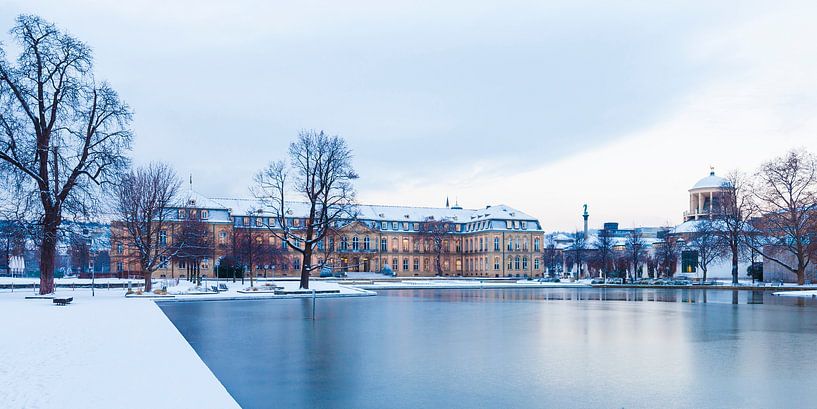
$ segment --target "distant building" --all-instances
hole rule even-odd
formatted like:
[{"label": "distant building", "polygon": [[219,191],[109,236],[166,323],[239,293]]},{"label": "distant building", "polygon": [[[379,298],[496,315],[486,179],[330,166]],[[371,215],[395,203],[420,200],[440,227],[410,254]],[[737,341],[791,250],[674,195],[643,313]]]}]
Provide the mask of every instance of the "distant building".
[{"label": "distant building", "polygon": [[[437,274],[431,238],[424,234],[426,223],[442,222],[447,230],[443,240],[442,275],[483,277],[542,276],[541,254],[543,231],[537,218],[505,205],[488,206],[477,209],[464,209],[458,206],[435,208],[360,204],[355,207],[356,217],[339,221],[333,228],[333,232],[318,245],[314,254],[315,261],[328,267],[334,272],[379,272],[387,265],[397,276],[433,276]],[[208,225],[213,245],[209,256],[197,260],[197,267],[202,275],[214,276],[220,261],[231,254],[237,234],[252,234],[254,239],[282,253],[274,260],[260,260],[245,266],[248,271],[257,275],[270,271],[279,276],[296,276],[300,274],[302,260],[300,254],[289,248],[270,232],[280,228],[272,213],[255,200],[228,198],[208,198],[192,192],[184,207],[170,209],[174,219],[168,231],[162,233],[167,245],[172,245],[175,233],[184,219],[194,217]],[[125,240],[113,240],[111,251],[111,265],[114,272],[138,271],[138,266],[129,255],[133,250]],[[174,277],[189,274],[188,260],[173,257],[164,263],[154,276]],[[289,202],[286,223],[296,230],[305,224],[309,208],[303,202]]]},{"label": "distant building", "polygon": [[703,218],[709,218],[715,211],[716,213],[721,205],[725,189],[728,189],[729,183],[727,179],[715,175],[714,170],[711,170],[709,175],[699,180],[689,191],[689,210],[684,212],[684,221],[694,221]]},{"label": "distant building", "polygon": [[[709,175],[696,182],[689,190],[689,209],[683,213],[684,222],[672,229],[669,233],[684,240],[680,243],[689,243],[697,228],[699,221],[706,219],[710,219],[722,209],[723,198],[729,188],[729,180],[718,176],[711,170]],[[681,249],[676,272],[692,278],[697,278],[701,277],[698,251],[686,245]],[[732,278],[732,270],[731,259],[727,257],[713,262],[708,266],[707,279],[720,279],[725,280]],[[744,279],[747,274],[747,269],[751,263],[743,260],[738,265],[739,276]]]}]

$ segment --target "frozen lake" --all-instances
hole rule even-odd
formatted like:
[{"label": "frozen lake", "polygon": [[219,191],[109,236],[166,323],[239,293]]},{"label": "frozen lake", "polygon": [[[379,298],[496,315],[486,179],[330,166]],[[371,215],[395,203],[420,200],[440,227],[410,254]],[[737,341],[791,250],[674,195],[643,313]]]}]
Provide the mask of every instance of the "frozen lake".
[{"label": "frozen lake", "polygon": [[[598,407],[615,408],[658,407],[668,408],[717,407],[815,407],[817,400],[812,390],[817,383],[817,300],[777,297],[759,292],[708,290],[612,289],[439,290],[382,290],[377,297],[317,300],[316,321],[311,320],[312,300],[287,300],[161,303],[161,307],[243,408],[480,408]],[[178,384],[196,394],[196,385]]]}]

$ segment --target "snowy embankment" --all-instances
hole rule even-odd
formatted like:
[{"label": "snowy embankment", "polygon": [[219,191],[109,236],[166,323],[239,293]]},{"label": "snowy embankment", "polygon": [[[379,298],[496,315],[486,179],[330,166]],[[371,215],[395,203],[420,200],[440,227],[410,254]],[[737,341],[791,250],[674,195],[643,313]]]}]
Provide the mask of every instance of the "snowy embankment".
[{"label": "snowy embankment", "polygon": [[799,297],[803,297],[810,298],[817,297],[817,290],[808,290],[804,291],[788,291],[776,292],[772,294],[776,296]]},{"label": "snowy embankment", "polygon": [[579,287],[591,287],[589,284],[581,282],[544,282],[521,280],[515,282],[464,280],[454,280],[447,279],[443,280],[416,280],[394,281],[373,281],[368,284],[364,284],[356,283],[355,287],[369,290],[402,289],[499,289],[522,288],[556,288]]},{"label": "snowy embankment", "polygon": [[[228,280],[210,280],[202,281],[202,285],[198,288],[194,283],[187,281],[165,280],[157,280],[153,288],[167,287],[167,296],[156,297],[156,301],[220,301],[231,300],[266,299],[308,298],[313,296],[312,290],[316,290],[314,296],[318,298],[345,297],[374,296],[375,292],[348,285],[344,285],[333,282],[310,280],[310,290],[300,290],[298,280],[255,280],[251,287],[249,279],[242,284],[239,280],[234,283]],[[155,294],[143,294],[142,297],[155,297]],[[214,291],[213,287],[220,290],[218,292]]]},{"label": "snowy embankment", "polygon": [[66,307],[55,306],[50,299],[24,299],[28,292],[0,293],[0,391],[0,406],[11,408],[184,408],[190,407],[213,408],[235,408],[239,406],[155,303],[148,300],[125,300],[122,290],[98,291],[92,298],[90,290],[59,289],[56,297],[73,297],[74,301]]}]

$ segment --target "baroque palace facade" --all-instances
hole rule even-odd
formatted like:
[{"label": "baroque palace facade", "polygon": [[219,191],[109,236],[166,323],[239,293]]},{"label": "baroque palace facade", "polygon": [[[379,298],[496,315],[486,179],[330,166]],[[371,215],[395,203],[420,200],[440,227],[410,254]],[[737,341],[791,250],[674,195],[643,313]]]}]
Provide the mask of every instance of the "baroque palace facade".
[{"label": "baroque palace facade", "polygon": [[[313,256],[320,263],[326,262],[333,272],[380,272],[387,266],[398,276],[433,276],[438,274],[432,240],[425,232],[425,223],[432,221],[444,224],[446,231],[441,238],[443,250],[440,254],[440,274],[450,276],[490,277],[541,276],[544,270],[541,257],[544,234],[538,219],[505,205],[489,206],[479,209],[464,209],[458,206],[437,208],[372,205],[355,205],[355,217],[338,221],[331,234],[319,244]],[[206,227],[209,243],[207,253],[195,260],[200,274],[212,277],[216,275],[220,260],[234,252],[237,235],[250,236],[267,251],[276,253],[274,259],[257,256],[257,261],[244,263],[254,275],[299,276],[301,266],[301,255],[285,245],[269,231],[276,221],[255,200],[210,198],[191,193],[184,207],[169,209],[173,219],[166,232],[161,232],[158,240],[170,246],[183,220],[194,217]],[[111,241],[111,272],[120,275],[138,274],[138,264],[127,257],[132,251],[126,239]],[[180,256],[167,259],[154,274],[154,278],[187,276],[191,268],[189,259]],[[287,223],[294,228],[304,225],[307,212],[306,203],[290,202]]]}]

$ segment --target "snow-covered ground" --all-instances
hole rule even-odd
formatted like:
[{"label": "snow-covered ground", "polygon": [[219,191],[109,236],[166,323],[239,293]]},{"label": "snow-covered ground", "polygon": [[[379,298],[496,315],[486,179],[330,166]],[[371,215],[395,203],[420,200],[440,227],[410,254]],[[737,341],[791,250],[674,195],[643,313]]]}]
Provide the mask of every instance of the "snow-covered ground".
[{"label": "snow-covered ground", "polygon": [[[336,282],[315,280],[310,280],[310,290],[299,290],[299,280],[255,280],[251,288],[249,279],[242,284],[240,280],[234,283],[230,280],[210,280],[202,281],[202,288],[197,288],[193,282],[170,280],[159,280],[154,284],[154,288],[167,287],[167,294],[173,297],[163,297],[156,300],[169,301],[217,300],[297,298],[312,297],[311,290],[316,290],[315,296],[320,298],[339,297],[374,296],[375,292],[348,285],[343,285]],[[209,289],[214,286],[219,287],[220,284],[226,286],[228,290],[215,293]],[[276,294],[272,291],[277,287],[282,290],[284,294]]]},{"label": "snow-covered ground", "polygon": [[808,298],[817,297],[817,290],[807,290],[805,291],[788,291],[776,292],[772,294],[778,296],[797,297],[806,297]]},{"label": "snow-covered ground", "polygon": [[56,296],[75,298],[72,304],[63,307],[55,306],[50,299],[25,299],[29,292],[2,290],[0,296],[0,407],[17,408],[235,408],[239,406],[155,303],[144,299],[124,299],[122,290],[98,290],[93,298],[89,289],[74,290],[60,288]]},{"label": "snow-covered ground", "polygon": [[373,281],[369,284],[355,284],[356,287],[370,290],[385,289],[481,289],[522,288],[551,288],[574,287],[590,287],[589,284],[582,282],[544,282],[521,280],[514,282],[490,280],[481,281],[475,280],[463,280],[441,279],[392,281]]}]

